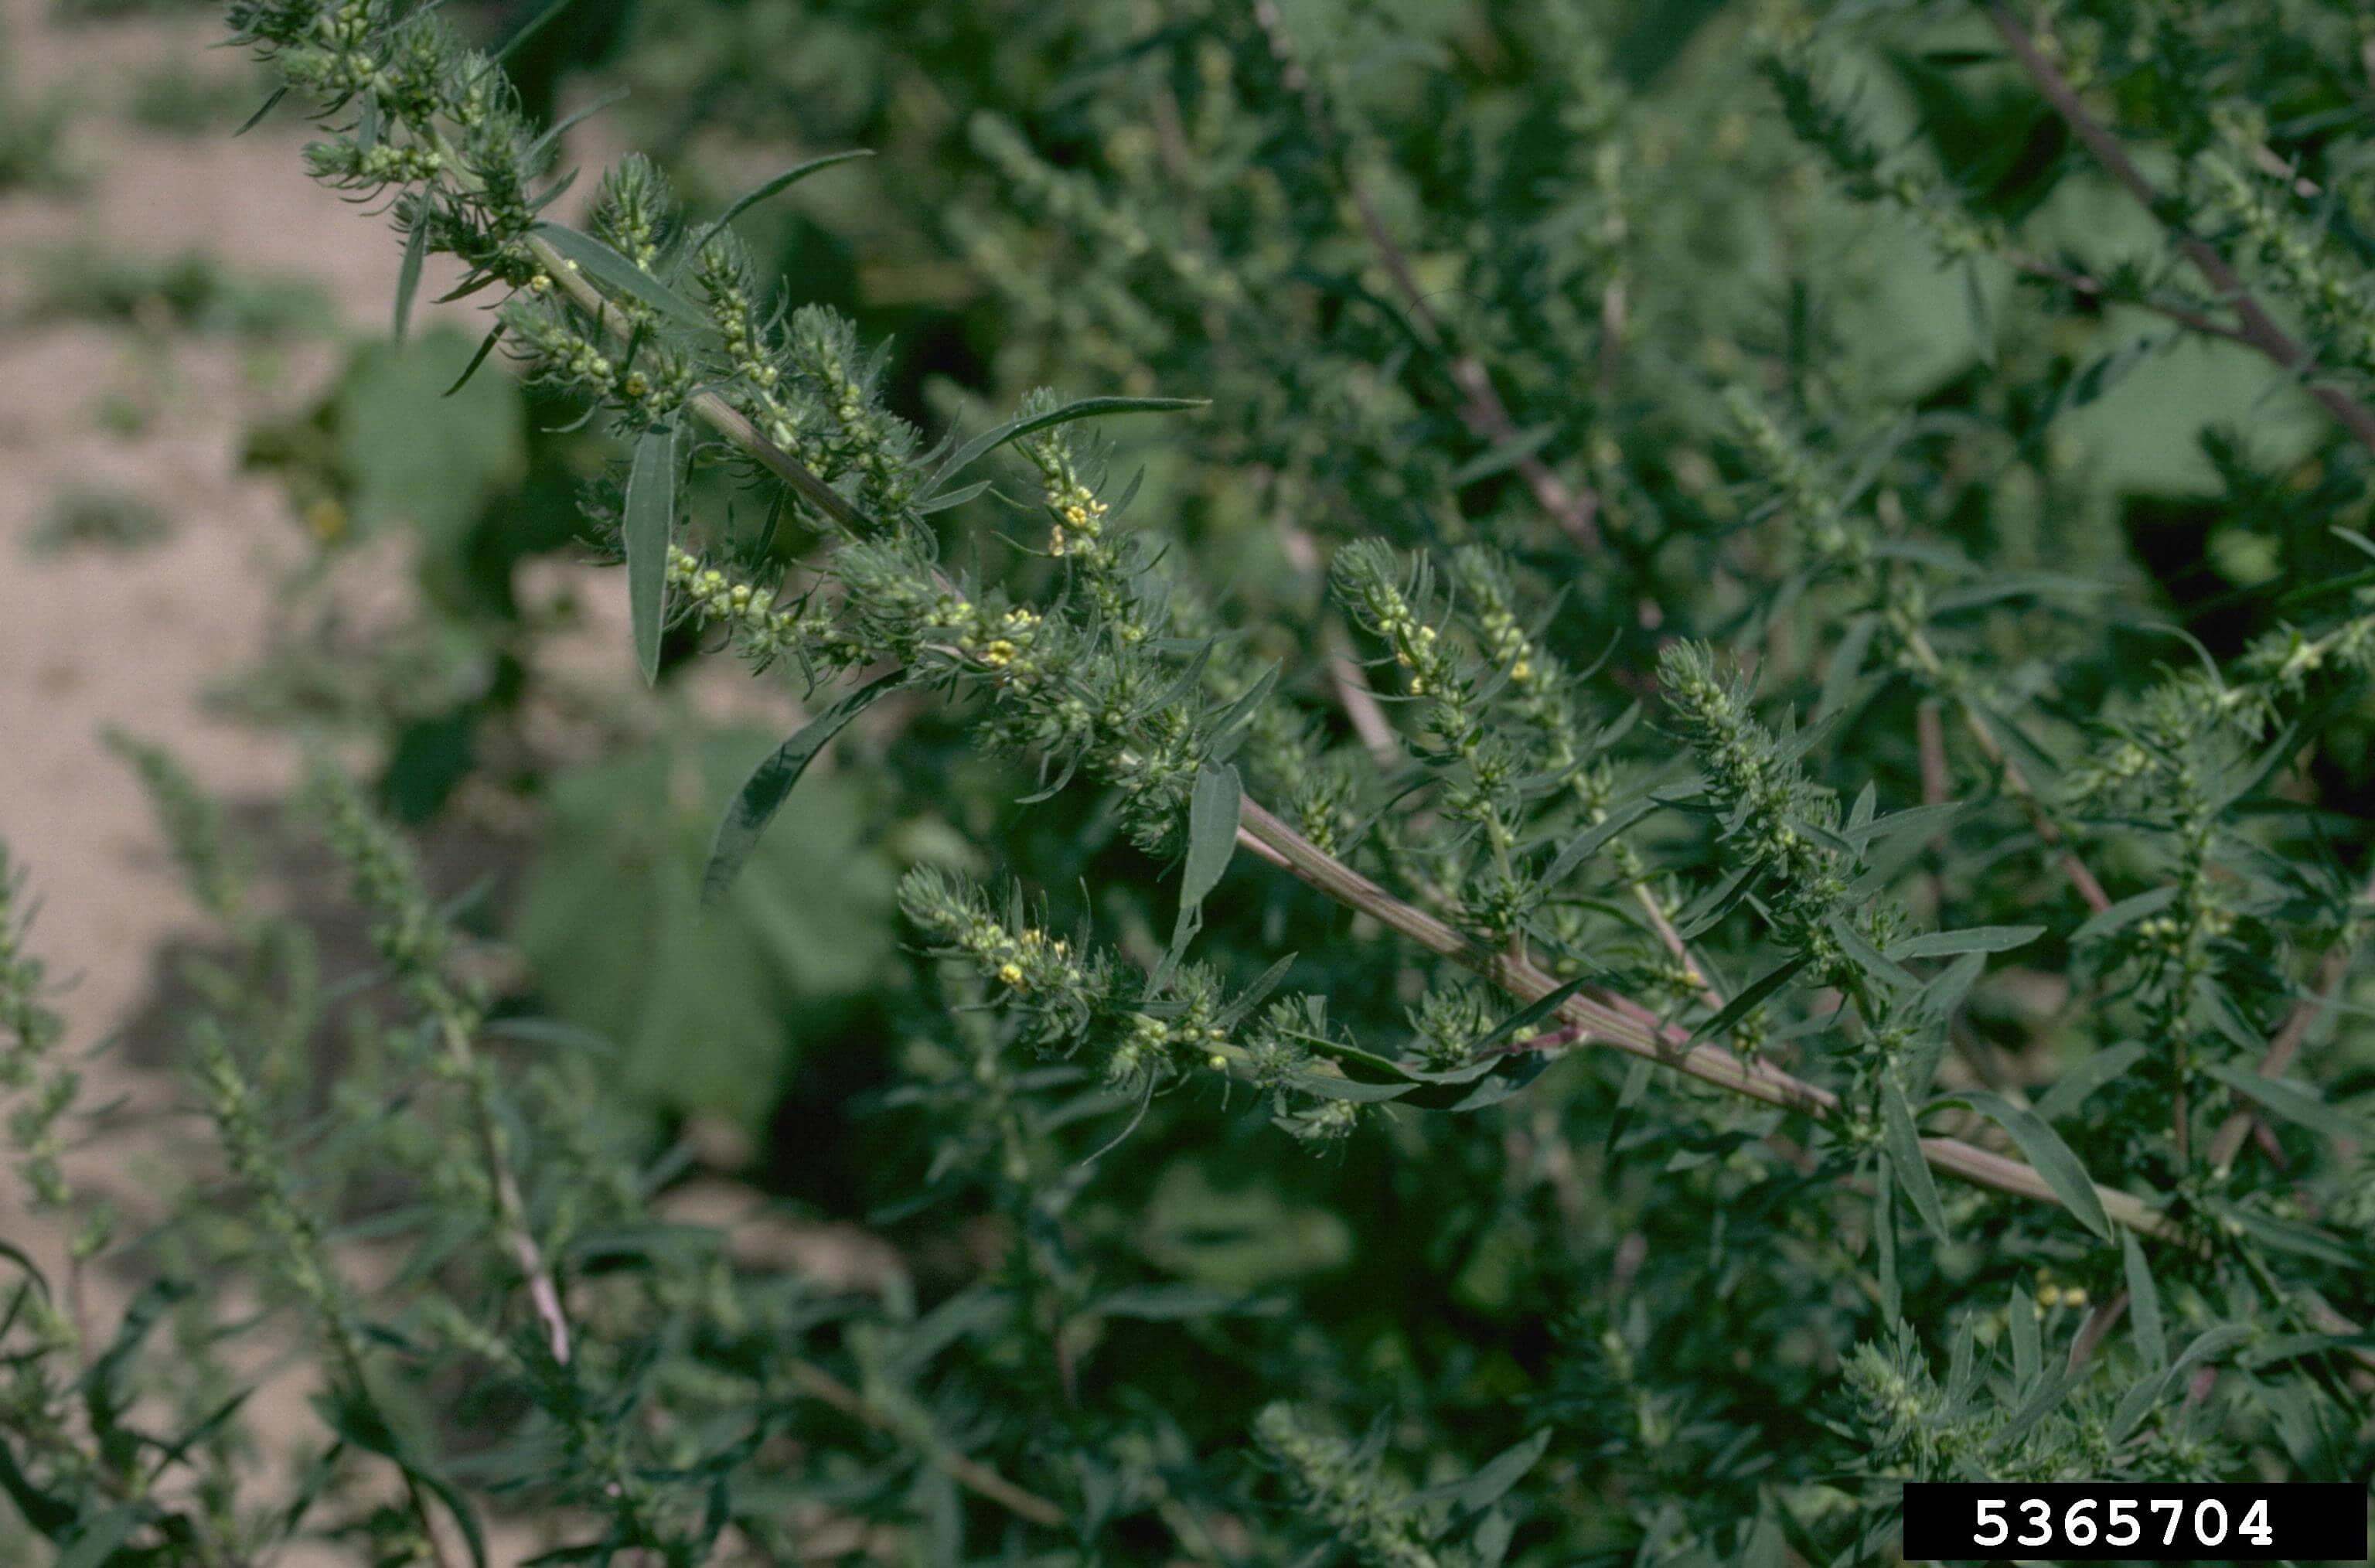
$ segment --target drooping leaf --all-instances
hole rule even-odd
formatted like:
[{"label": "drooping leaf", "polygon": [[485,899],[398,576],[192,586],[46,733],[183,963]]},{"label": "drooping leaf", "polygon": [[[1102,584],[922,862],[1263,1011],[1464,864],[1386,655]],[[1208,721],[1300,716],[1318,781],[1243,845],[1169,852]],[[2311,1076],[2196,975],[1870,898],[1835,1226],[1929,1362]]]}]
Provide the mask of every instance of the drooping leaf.
[{"label": "drooping leaf", "polygon": [[2083,1225],[2107,1243],[2112,1239],[2111,1226],[2094,1185],[2075,1155],[2052,1127],[2035,1113],[1986,1091],[1970,1091],[1954,1096],[2001,1125],[2061,1201]]},{"label": "drooping leaf", "polygon": [[837,700],[762,760],[741,786],[717,825],[703,874],[702,899],[704,905],[716,906],[731,889],[768,826],[813,760],[836,735],[877,699],[895,687],[905,672],[892,670]]}]

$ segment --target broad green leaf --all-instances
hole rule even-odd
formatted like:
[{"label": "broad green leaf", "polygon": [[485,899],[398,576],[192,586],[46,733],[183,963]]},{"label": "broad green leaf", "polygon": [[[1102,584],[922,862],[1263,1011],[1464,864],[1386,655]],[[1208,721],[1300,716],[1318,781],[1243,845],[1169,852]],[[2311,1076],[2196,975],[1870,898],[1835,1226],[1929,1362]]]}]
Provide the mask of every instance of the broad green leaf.
[{"label": "broad green leaf", "polygon": [[763,758],[742,784],[718,823],[703,871],[701,902],[714,907],[725,899],[771,822],[814,759],[835,736],[870,704],[898,683],[905,672],[896,669],[840,698]]},{"label": "broad green leaf", "polygon": [[511,491],[528,470],[525,404],[516,383],[501,375],[461,383],[457,374],[471,358],[471,339],[450,327],[437,326],[400,345],[382,340],[360,347],[349,360],[328,412],[337,434],[337,465],[349,484],[355,525],[360,532],[403,524],[424,536],[424,570],[448,561],[491,502]]},{"label": "broad green leaf", "polygon": [[2107,1243],[2112,1239],[2111,1226],[2092,1181],[2073,1151],[2051,1126],[2035,1113],[1987,1091],[1970,1091],[1955,1095],[2003,1127],[2061,1201],[2083,1225]]},{"label": "broad green leaf", "polygon": [[110,1562],[130,1535],[153,1511],[145,1503],[128,1503],[115,1506],[91,1519],[55,1557],[54,1568],[101,1568]]},{"label": "broad green leaf", "polygon": [[798,810],[778,813],[721,902],[702,902],[703,875],[717,822],[715,812],[782,738],[742,729],[684,742],[661,742],[611,760],[561,770],[549,782],[543,827],[511,926],[546,1013],[616,1042],[618,1055],[602,1069],[628,1101],[675,1113],[716,1113],[747,1126],[762,1124],[805,1049],[842,1028],[898,950],[894,867],[864,833],[871,813],[856,782],[840,774],[802,780]]},{"label": "broad green leaf", "polygon": [[677,476],[677,429],[671,424],[642,434],[635,445],[624,499],[623,529],[632,638],[639,668],[647,685],[656,680],[666,611],[666,562],[675,524]]}]

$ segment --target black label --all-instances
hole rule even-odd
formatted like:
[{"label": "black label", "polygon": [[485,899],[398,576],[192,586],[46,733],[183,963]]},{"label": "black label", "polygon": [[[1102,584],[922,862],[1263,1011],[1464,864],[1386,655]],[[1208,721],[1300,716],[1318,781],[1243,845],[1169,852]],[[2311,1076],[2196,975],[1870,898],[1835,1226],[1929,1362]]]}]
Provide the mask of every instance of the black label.
[{"label": "black label", "polygon": [[2033,1559],[2069,1561],[2366,1561],[2369,1548],[2367,1489],[2352,1483],[2189,1484],[2034,1483],[1907,1483],[1904,1501],[1904,1557],[1908,1561]]}]

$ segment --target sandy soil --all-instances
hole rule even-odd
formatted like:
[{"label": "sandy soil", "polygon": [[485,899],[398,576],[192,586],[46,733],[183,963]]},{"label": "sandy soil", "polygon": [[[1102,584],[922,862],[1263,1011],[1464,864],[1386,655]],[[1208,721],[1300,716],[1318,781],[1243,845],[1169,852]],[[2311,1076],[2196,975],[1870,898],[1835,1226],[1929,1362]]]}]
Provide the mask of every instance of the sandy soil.
[{"label": "sandy soil", "polygon": [[[294,772],[289,744],[209,715],[205,690],[260,652],[273,588],[303,545],[278,488],[237,467],[244,431],[315,398],[340,355],[336,340],[275,345],[265,362],[230,339],[27,316],[41,258],[70,246],[160,260],[199,250],[246,276],[301,275],[327,292],[346,335],[382,331],[400,260],[388,233],[306,181],[299,155],[306,127],[286,112],[236,141],[228,126],[183,138],[140,128],[124,111],[136,82],[171,60],[243,80],[244,62],[205,47],[220,36],[209,6],[170,17],[63,27],[41,0],[0,0],[1,53],[19,101],[58,92],[84,107],[68,123],[65,150],[81,183],[63,194],[0,194],[0,835],[41,904],[34,946],[70,984],[56,998],[75,1050],[111,1041],[132,1020],[178,1035],[168,955],[207,936],[170,863],[138,787],[100,738],[113,725],[167,745],[208,789],[234,802],[270,797]],[[129,492],[155,505],[172,527],[167,541],[148,549],[37,551],[30,545],[62,492],[92,485]],[[156,1177],[154,1132],[84,1150],[69,1168],[78,1183],[138,1215]],[[140,1065],[153,1051],[118,1048],[84,1063],[87,1105],[124,1099],[136,1113],[175,1102],[176,1080]],[[0,1234],[57,1271],[61,1238],[22,1210],[14,1177],[0,1181]],[[283,1382],[251,1405],[269,1437],[305,1423],[301,1387]],[[137,397],[154,415],[136,434],[110,433],[95,411],[109,392]],[[125,1285],[102,1274],[90,1281],[90,1318],[102,1326],[114,1320]]]}]

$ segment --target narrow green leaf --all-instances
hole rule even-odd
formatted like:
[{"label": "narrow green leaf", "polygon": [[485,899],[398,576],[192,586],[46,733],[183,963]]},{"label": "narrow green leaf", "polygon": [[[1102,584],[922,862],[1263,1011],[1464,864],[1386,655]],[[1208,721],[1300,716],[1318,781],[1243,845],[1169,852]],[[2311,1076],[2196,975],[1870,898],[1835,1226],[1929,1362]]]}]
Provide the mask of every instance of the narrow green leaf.
[{"label": "narrow green leaf", "polygon": [[2172,1363],[2136,1381],[2123,1396],[2114,1412],[2111,1433],[2114,1442],[2124,1441],[2168,1389],[2194,1367],[2249,1339],[2255,1329],[2241,1325],[2230,1324],[2211,1327],[2196,1338]]},{"label": "narrow green leaf", "polygon": [[2038,925],[1981,926],[1915,936],[1892,944],[1885,951],[1890,960],[1923,959],[1954,957],[1967,953],[1995,953],[2017,948],[2043,934],[2045,927]]},{"label": "narrow green leaf", "polygon": [[715,831],[703,879],[702,902],[714,906],[726,896],[772,819],[815,757],[848,723],[904,678],[904,670],[894,670],[844,696],[817,715],[758,764],[727,808]]},{"label": "narrow green leaf", "polygon": [[570,129],[630,96],[630,89],[621,88],[609,93],[553,124],[528,148],[522,158],[522,166],[531,170],[539,168],[542,155],[558,143]]},{"label": "narrow green leaf", "polygon": [[567,263],[573,263],[582,274],[609,293],[631,298],[681,324],[706,333],[712,324],[699,306],[596,238],[555,222],[538,222],[530,231]]},{"label": "narrow green leaf", "polygon": [[499,321],[488,333],[459,376],[440,396],[450,397],[460,392],[472,378],[502,336],[505,330],[504,324]]},{"label": "narrow green leaf", "polygon": [[677,477],[677,431],[674,424],[644,433],[635,445],[624,501],[623,529],[632,636],[639,666],[647,684],[656,681],[665,618],[667,558],[674,529]]},{"label": "narrow green leaf", "polygon": [[416,211],[401,265],[394,306],[393,336],[400,344],[406,338],[425,259],[429,230],[425,213]]},{"label": "narrow green leaf", "polygon": [[234,137],[243,136],[265,119],[273,108],[287,96],[290,89],[287,85],[275,88],[264,101],[234,133]]},{"label": "narrow green leaf", "polygon": [[1864,615],[1852,619],[1833,652],[1813,716],[1818,722],[1844,711],[1881,621],[1877,615]]},{"label": "narrow green leaf", "polygon": [[1733,996],[1719,1011],[1696,1028],[1691,1034],[1692,1041],[1725,1034],[1747,1017],[1766,999],[1784,986],[1812,961],[1809,955],[1801,954],[1784,961]]},{"label": "narrow green leaf", "polygon": [[500,66],[539,33],[573,4],[575,0],[553,0],[510,37],[490,58],[490,66]]},{"label": "narrow green leaf", "polygon": [[2229,1063],[2206,1063],[2199,1069],[2278,1116],[2331,1138],[2364,1143],[2369,1137],[2370,1127],[2367,1120],[2322,1100],[2306,1087],[2283,1079],[2270,1078]]},{"label": "narrow green leaf", "polygon": [[2123,1074],[2147,1055],[2147,1048],[2140,1043],[2129,1042],[2091,1055],[2067,1073],[2036,1102],[2037,1114],[2049,1122],[2057,1121],[2074,1111],[2097,1090]]},{"label": "narrow green leaf", "polygon": [[1493,447],[1452,472],[1445,481],[1447,488],[1457,489],[1500,473],[1534,455],[1556,435],[1559,426],[1554,422],[1548,422],[1520,432]]},{"label": "narrow green leaf", "polygon": [[1480,1514],[1500,1500],[1538,1463],[1549,1445],[1554,1432],[1547,1428],[1515,1444],[1495,1456],[1466,1480],[1455,1484],[1450,1496],[1462,1514]]},{"label": "narrow green leaf", "polygon": [[823,169],[857,159],[873,157],[871,149],[858,148],[823,155],[805,161],[755,187],[735,199],[715,218],[696,233],[688,249],[696,254],[702,245],[747,210]]},{"label": "narrow green leaf", "polygon": [[1940,1197],[1921,1148],[1917,1124],[1900,1086],[1892,1076],[1882,1075],[1881,1100],[1883,1139],[1894,1168],[1916,1210],[1928,1229],[1942,1242],[1950,1239]]},{"label": "narrow green leaf", "polygon": [[2071,941],[2074,946],[2110,934],[2149,915],[2171,902],[2179,890],[2173,884],[2151,890],[2117,902],[2109,907],[2092,916],[2073,932]]},{"label": "narrow green leaf", "polygon": [[1955,1096],[2003,1127],[2061,1201],[2083,1225],[2107,1243],[2112,1239],[2112,1228],[2092,1181],[2073,1151],[2053,1128],[2036,1114],[1987,1091],[1965,1091]]},{"label": "narrow green leaf", "polygon": [[1190,796],[1188,848],[1182,873],[1179,907],[1172,943],[1156,971],[1158,978],[1166,978],[1201,926],[1201,902],[1222,878],[1234,854],[1243,796],[1241,778],[1234,766],[1207,762],[1199,771]]},{"label": "narrow green leaf", "polygon": [[1472,1043],[1471,1051],[1481,1054],[1515,1038],[1554,1014],[1589,982],[1588,977],[1580,977],[1566,983],[1502,1020],[1489,1032]]},{"label": "narrow green leaf", "polygon": [[1189,815],[1189,842],[1182,877],[1182,903],[1199,903],[1220,882],[1234,854],[1243,796],[1241,779],[1234,766],[1208,764],[1199,770],[1192,790]]},{"label": "narrow green leaf", "polygon": [[1892,991],[1901,993],[1918,990],[1921,982],[1878,949],[1844,914],[1834,914],[1827,922],[1827,927],[1847,956],[1858,968]]},{"label": "narrow green leaf", "polygon": [[2148,1367],[2157,1370],[2166,1366],[2168,1357],[2164,1315],[2160,1299],[2139,1241],[2133,1230],[2123,1229],[2121,1233],[2124,1274],[2130,1300],[2130,1322],[2135,1342]]},{"label": "narrow green leaf", "polygon": [[1653,796],[1645,796],[1611,809],[1610,814],[1599,823],[1586,830],[1562,847],[1543,875],[1544,885],[1554,886],[1622,831],[1657,809],[1661,803]]},{"label": "narrow green leaf", "polygon": [[940,466],[918,499],[928,499],[965,466],[1007,442],[1034,432],[1080,419],[1123,413],[1176,411],[1208,407],[1208,398],[1102,396],[1075,401],[1034,417],[1011,419],[981,433],[958,449]]},{"label": "narrow green leaf", "polygon": [[2013,1291],[2007,1316],[2008,1335],[2013,1354],[2015,1387],[2024,1390],[2033,1385],[2042,1370],[2041,1341],[2038,1310],[2026,1290],[2016,1286]]},{"label": "narrow green leaf", "polygon": [[1895,1187],[1894,1163],[1884,1148],[1877,1159],[1873,1226],[1881,1309],[1885,1321],[1893,1324],[1902,1317],[1902,1288],[1898,1270],[1894,1195]]}]

